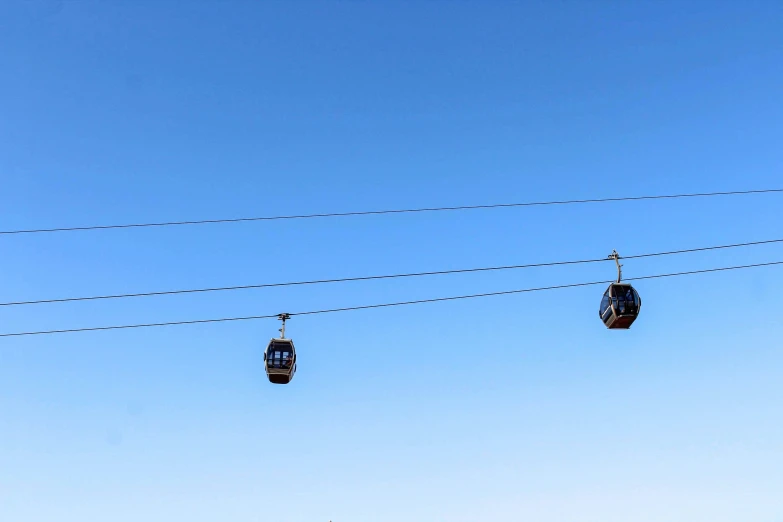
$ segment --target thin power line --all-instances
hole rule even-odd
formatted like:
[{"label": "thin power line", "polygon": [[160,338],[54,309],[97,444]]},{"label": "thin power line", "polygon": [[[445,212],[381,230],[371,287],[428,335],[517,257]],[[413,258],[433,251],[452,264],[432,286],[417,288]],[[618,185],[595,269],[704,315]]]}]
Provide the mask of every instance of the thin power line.
[{"label": "thin power line", "polygon": [[[591,282],[494,292],[466,295],[406,301],[348,307],[289,313],[290,317],[383,308],[459,300],[486,297],[526,293],[559,289],[593,286],[600,284],[608,284],[614,281],[597,281]],[[81,328],[41,331],[6,333],[0,335],[0,337],[12,337],[98,331],[140,328],[227,322],[277,318],[279,314],[264,315],[168,322]],[[772,262],[673,273],[644,276],[626,279],[623,281],[633,281],[691,275],[778,265],[783,265],[783,261]]]},{"label": "thin power line", "polygon": [[37,229],[29,229],[0,231],[0,235],[47,233],[99,230],[150,227],[160,227],[265,221],[341,217],[432,212],[521,207],[597,203],[667,199],[758,194],[783,192],[783,189],[762,189],[755,190],[681,194],[573,200],[509,203],[404,209],[324,213],[293,215],[268,216],[202,220],[123,224]]},{"label": "thin power line", "polygon": [[[199,293],[294,286],[390,279],[481,272],[581,264],[612,261],[608,258],[552,262],[528,264],[446,270],[339,278],[273,283],[177,290],[76,297],[7,302],[0,302],[0,306],[15,306],[115,299]],[[767,240],[661,252],[624,256],[620,259],[631,259],[680,254],[723,249],[735,248],[777,243],[783,243],[783,239]]]}]

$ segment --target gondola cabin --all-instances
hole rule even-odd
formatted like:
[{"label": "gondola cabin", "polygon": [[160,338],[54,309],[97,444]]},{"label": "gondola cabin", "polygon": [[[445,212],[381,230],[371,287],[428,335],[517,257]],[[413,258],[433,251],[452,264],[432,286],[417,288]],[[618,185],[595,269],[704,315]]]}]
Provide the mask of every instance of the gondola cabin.
[{"label": "gondola cabin", "polygon": [[631,285],[623,283],[613,283],[607,289],[601,301],[599,312],[600,317],[608,329],[629,329],[638,316],[641,308],[641,300],[639,295]]},{"label": "gondola cabin", "polygon": [[266,373],[270,382],[274,384],[287,384],[292,380],[296,370],[296,353],[292,339],[276,338],[270,341],[265,353],[264,358]]}]

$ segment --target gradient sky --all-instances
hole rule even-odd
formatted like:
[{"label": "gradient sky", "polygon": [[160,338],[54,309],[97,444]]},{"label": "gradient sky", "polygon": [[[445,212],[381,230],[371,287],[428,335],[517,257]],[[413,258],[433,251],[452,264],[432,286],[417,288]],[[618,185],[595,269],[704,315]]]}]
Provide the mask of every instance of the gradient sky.
[{"label": "gradient sky", "polygon": [[[263,374],[262,351],[279,326],[271,320],[0,339],[0,519],[17,522],[257,521],[296,522],[506,522],[783,521],[783,379],[781,267],[639,282],[645,308],[631,331],[607,332],[596,315],[603,287],[294,318],[287,328],[299,351],[299,371],[290,386],[272,386]],[[782,187],[783,3],[771,1],[593,2],[308,2],[75,0],[4,2],[0,11],[0,230],[27,228]],[[783,237],[780,194],[714,198],[0,237],[0,301],[244,284],[604,257],[614,249],[625,255]],[[609,263],[453,276],[0,309],[1,332],[278,313],[610,279],[615,269]],[[624,262],[627,277],[783,259],[783,244]]]}]

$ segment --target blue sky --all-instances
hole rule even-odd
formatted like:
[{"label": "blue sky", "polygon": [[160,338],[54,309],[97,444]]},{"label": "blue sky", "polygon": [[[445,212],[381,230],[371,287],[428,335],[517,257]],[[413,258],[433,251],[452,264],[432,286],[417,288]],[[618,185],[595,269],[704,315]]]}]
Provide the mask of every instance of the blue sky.
[{"label": "blue sky", "polygon": [[[780,268],[639,282],[645,310],[631,331],[609,333],[596,317],[602,287],[299,318],[288,323],[299,353],[299,371],[291,386],[271,386],[264,378],[261,353],[279,325],[268,321],[3,339],[0,343],[0,519],[19,521],[399,521],[783,521],[783,451]],[[783,6],[776,2],[318,2],[28,1],[0,5],[0,229],[27,228],[781,187]],[[1,301],[268,282],[603,257],[614,249],[625,255],[781,237],[780,195],[721,198],[0,237]],[[610,264],[63,305],[0,309],[2,332],[276,313],[611,279],[615,270]],[[768,246],[625,262],[627,277],[783,259],[783,246]]]}]

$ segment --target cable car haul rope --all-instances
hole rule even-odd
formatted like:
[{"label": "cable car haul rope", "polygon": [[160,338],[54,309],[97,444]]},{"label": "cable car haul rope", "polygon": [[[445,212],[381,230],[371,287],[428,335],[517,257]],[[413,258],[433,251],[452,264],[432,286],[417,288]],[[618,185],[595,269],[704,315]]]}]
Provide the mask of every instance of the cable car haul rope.
[{"label": "cable car haul rope", "polygon": [[[288,313],[265,315],[151,323],[37,331],[1,333],[0,337],[13,337],[113,330],[240,321],[275,318],[281,319],[280,337],[271,339],[263,355],[264,367],[268,380],[273,384],[287,384],[291,382],[297,369],[297,357],[293,340],[285,337],[286,321],[293,316],[301,316],[372,309],[451,301],[561,289],[582,287],[608,283],[605,281],[597,281],[544,287],[425,299]],[[633,286],[622,280],[622,267],[619,254],[614,250],[608,258],[616,263],[618,273],[616,281],[610,283],[602,298],[599,310],[599,317],[608,329],[629,329],[641,312],[641,298]],[[772,262],[672,273],[643,276],[628,279],[625,281],[635,281],[728,271],[761,267],[783,265],[783,261]]]},{"label": "cable car haul rope", "polygon": [[[636,277],[623,280],[620,259],[635,259],[779,243],[783,243],[783,239],[767,240],[634,255],[622,258],[615,250],[606,258],[419,272],[231,286],[117,294],[0,302],[1,307],[157,296],[305,285],[456,274],[581,264],[614,261],[618,271],[616,281],[599,281],[435,298],[276,314],[92,327],[34,331],[0,333],[0,337],[14,337],[186,325],[278,318],[282,322],[280,337],[270,339],[263,356],[265,371],[270,383],[287,384],[293,379],[297,366],[297,357],[293,340],[285,336],[286,321],[292,317],[403,306],[526,293],[609,284],[600,302],[599,317],[608,329],[629,329],[639,316],[642,304],[640,295],[628,281],[635,281],[783,265],[783,261],[779,261]],[[782,193],[782,188],[755,190],[571,200],[473,205],[306,214],[183,221],[178,221],[9,230],[0,231],[0,236],[102,230],[248,222],[415,213],[596,203]]]},{"label": "cable car haul rope", "polygon": [[[602,258],[499,266],[391,274],[285,282],[241,285],[232,286],[132,293],[31,300],[23,300],[4,302],[0,302],[0,307],[4,307],[100,300],[118,299],[201,293],[307,285],[351,282],[458,274],[559,266],[605,262],[613,260],[612,256],[608,258]],[[783,243],[783,238],[767,240],[721,245],[626,256],[622,259],[637,259],[727,249]]]},{"label": "cable car haul rope", "polygon": [[[476,298],[506,295],[591,286],[608,283],[608,281],[587,282],[534,288],[521,289],[475,294],[406,301],[307,311],[287,313],[288,317],[302,316],[392,307],[470,299]],[[0,337],[13,337],[112,330],[199,324],[254,320],[279,318],[280,314],[250,316],[179,321],[137,324],[38,331],[0,333]],[[693,275],[737,270],[782,265],[783,261],[762,263],[671,273],[642,276],[625,279],[629,281],[636,281]]]}]

